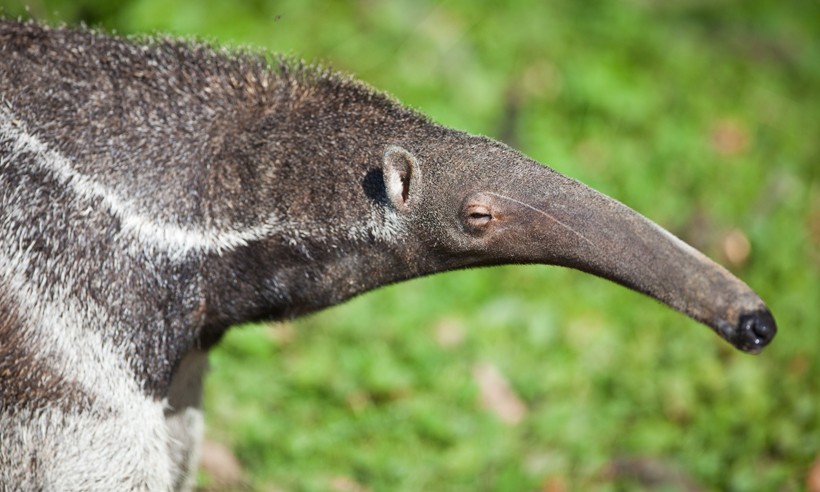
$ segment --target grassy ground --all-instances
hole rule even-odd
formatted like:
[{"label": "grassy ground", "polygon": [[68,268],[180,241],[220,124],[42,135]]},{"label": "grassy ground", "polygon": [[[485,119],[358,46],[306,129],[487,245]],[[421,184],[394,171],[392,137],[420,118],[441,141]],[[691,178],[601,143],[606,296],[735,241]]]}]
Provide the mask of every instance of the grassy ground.
[{"label": "grassy ground", "polygon": [[[126,33],[162,31],[292,53],[348,71],[448,125],[505,140],[531,156],[632,206],[735,271],[768,301],[782,329],[775,343],[757,358],[735,352],[705,328],[641,296],[589,276],[549,267],[511,267],[446,274],[384,289],[294,323],[236,328],[213,354],[206,398],[209,437],[230,447],[244,466],[250,488],[261,490],[354,491],[491,490],[675,490],[794,491],[806,489],[808,469],[820,450],[820,2],[804,1],[613,0],[529,2],[360,0],[355,2],[164,0],[54,2],[31,0],[29,12],[40,18],[97,24]],[[8,14],[22,14],[21,5],[2,0]]]}]

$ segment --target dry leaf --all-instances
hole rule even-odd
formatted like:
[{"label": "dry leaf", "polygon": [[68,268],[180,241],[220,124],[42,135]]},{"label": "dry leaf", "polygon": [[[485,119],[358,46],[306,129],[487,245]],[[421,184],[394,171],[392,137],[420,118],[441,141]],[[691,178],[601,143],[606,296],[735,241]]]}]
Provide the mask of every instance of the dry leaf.
[{"label": "dry leaf", "polygon": [[711,135],[712,146],[720,155],[727,156],[734,156],[743,152],[748,146],[748,142],[749,138],[747,133],[736,120],[729,119],[725,119],[718,122],[712,130]]},{"label": "dry leaf", "polygon": [[806,478],[806,486],[807,492],[820,492],[820,454],[818,456],[809,468]]},{"label": "dry leaf", "polygon": [[733,266],[738,267],[743,266],[747,261],[751,252],[751,245],[746,235],[740,229],[733,229],[724,236],[722,242],[722,247],[724,255],[729,263]]},{"label": "dry leaf", "polygon": [[514,392],[509,385],[506,379],[494,365],[487,363],[482,363],[475,366],[473,370],[474,379],[479,387],[480,393],[480,399],[482,406],[492,412],[505,423],[513,425],[519,423],[527,413],[527,409],[524,403]]},{"label": "dry leaf", "polygon": [[460,345],[463,341],[465,337],[465,330],[462,322],[457,319],[451,318],[444,318],[435,326],[435,339],[439,346],[443,348],[454,348]]},{"label": "dry leaf", "polygon": [[368,394],[362,391],[354,391],[347,394],[345,398],[348,405],[351,410],[355,413],[359,413],[364,410],[372,404],[372,402]]},{"label": "dry leaf", "polygon": [[370,489],[348,477],[342,476],[337,476],[330,479],[330,488],[335,492],[368,492]]},{"label": "dry leaf", "polygon": [[552,476],[547,478],[542,482],[541,487],[541,492],[566,492],[568,488],[566,481],[563,477],[559,476]]}]

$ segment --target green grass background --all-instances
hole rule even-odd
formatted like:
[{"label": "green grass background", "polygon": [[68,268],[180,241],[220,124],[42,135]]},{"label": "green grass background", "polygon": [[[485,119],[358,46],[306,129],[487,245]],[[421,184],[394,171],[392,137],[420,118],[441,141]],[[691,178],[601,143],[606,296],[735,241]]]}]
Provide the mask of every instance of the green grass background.
[{"label": "green grass background", "polygon": [[[164,32],[294,54],[351,73],[447,125],[505,140],[529,155],[630,205],[729,267],[767,299],[781,329],[773,345],[757,357],[736,352],[707,329],[646,298],[594,277],[552,267],[508,267],[452,273],[388,287],[295,323],[234,328],[213,355],[206,397],[208,437],[228,445],[244,465],[253,490],[357,491],[496,490],[676,490],[805,491],[807,470],[820,452],[820,10],[820,1],[665,0],[443,1],[164,0],[102,1],[0,0],[6,15],[94,25],[124,33]],[[496,366],[528,409],[524,420],[509,426],[481,405],[473,368],[485,362]],[[748,257],[727,255],[726,238],[743,236],[751,247]],[[441,330],[464,334],[460,342],[447,346],[436,339]]]}]

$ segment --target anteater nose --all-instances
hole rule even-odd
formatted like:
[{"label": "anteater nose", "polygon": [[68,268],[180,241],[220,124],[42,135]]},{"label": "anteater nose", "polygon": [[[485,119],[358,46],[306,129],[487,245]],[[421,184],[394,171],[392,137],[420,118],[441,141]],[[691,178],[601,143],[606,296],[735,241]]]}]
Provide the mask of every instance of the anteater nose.
[{"label": "anteater nose", "polygon": [[761,309],[741,316],[737,328],[735,336],[735,344],[737,348],[749,352],[757,352],[770,343],[774,337],[777,331],[776,322],[768,309]]}]

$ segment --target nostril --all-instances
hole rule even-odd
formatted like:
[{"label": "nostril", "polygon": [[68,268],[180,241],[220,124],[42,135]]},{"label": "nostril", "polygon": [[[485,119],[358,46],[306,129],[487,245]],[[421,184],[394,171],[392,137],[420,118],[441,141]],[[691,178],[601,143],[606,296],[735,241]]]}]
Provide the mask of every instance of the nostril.
[{"label": "nostril", "polygon": [[767,323],[767,322],[758,318],[757,322],[756,322],[752,328],[757,335],[761,338],[765,338],[767,340],[771,339],[774,334],[774,319],[771,323]]},{"label": "nostril", "polygon": [[758,351],[770,343],[774,337],[777,331],[776,322],[771,314],[768,310],[764,309],[741,316],[736,335],[737,347],[747,351]]},{"label": "nostril", "polygon": [[765,344],[772,340],[776,332],[776,324],[771,313],[767,310],[759,311],[752,326],[754,333],[760,337],[760,339],[765,341]]}]

